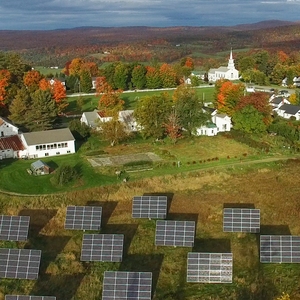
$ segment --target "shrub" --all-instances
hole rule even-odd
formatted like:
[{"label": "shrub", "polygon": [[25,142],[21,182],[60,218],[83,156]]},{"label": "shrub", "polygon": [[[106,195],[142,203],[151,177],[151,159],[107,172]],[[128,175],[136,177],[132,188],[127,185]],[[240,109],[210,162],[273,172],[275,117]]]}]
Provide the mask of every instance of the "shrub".
[{"label": "shrub", "polygon": [[54,176],[51,178],[51,182],[55,185],[63,186],[64,185],[69,183],[70,182],[79,178],[79,174],[75,167],[68,165],[62,165],[54,172]]}]

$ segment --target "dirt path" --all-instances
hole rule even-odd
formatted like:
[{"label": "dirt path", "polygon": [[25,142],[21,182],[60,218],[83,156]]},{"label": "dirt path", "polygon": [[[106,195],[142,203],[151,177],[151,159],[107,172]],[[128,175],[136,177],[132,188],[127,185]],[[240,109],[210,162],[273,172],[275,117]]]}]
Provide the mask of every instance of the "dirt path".
[{"label": "dirt path", "polygon": [[[290,159],[299,159],[300,157],[300,156],[290,156],[284,155],[282,156],[272,157],[254,160],[241,160],[240,162],[236,161],[231,163],[230,162],[225,164],[219,165],[210,166],[197,169],[198,170],[192,170],[192,172],[199,171],[203,170],[203,171],[211,169],[230,167],[234,166],[247,165],[252,164],[250,165],[256,164],[263,163],[280,161],[284,161]],[[24,194],[6,191],[0,190],[0,193],[6,195],[14,196],[27,197],[34,197],[47,196],[54,195],[52,194]],[[64,192],[62,193],[58,193],[55,195],[64,194],[68,192]]]}]

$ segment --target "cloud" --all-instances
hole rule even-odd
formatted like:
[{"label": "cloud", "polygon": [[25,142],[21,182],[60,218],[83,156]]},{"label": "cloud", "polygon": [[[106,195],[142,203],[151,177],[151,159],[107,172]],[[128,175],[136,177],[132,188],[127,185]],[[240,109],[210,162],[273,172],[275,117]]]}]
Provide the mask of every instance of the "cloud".
[{"label": "cloud", "polygon": [[181,25],[182,26],[197,26],[212,25],[227,26],[245,23],[252,23],[260,21],[273,19],[294,21],[299,19],[298,14],[300,0],[225,0],[169,0],[167,1],[155,0],[49,0],[12,0],[8,1],[1,1],[0,6],[0,29],[45,29],[68,28],[83,26],[173,26]]}]

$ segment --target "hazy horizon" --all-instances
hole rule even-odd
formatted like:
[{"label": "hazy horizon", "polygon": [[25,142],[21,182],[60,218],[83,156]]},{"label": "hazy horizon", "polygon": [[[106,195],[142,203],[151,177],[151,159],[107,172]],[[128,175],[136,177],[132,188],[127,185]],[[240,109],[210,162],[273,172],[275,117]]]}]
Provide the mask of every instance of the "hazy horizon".
[{"label": "hazy horizon", "polygon": [[231,26],[245,24],[251,24],[263,21],[274,20],[282,20],[294,22],[299,20],[300,0],[273,0],[269,1],[247,0],[189,0],[185,1],[173,0],[167,1],[153,0],[65,0],[12,0],[0,2],[0,30],[45,30],[68,29],[79,27],[127,27],[138,26],[161,27],[188,26]]}]

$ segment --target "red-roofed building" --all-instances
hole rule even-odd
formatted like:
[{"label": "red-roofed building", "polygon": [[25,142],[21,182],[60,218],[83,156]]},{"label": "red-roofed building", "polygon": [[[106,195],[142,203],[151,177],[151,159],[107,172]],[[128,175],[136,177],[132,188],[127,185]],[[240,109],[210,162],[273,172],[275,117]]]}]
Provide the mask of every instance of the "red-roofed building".
[{"label": "red-roofed building", "polygon": [[11,136],[5,137],[1,137],[0,140],[0,159],[11,158],[16,158],[20,157],[18,155],[19,151],[21,151],[25,149],[25,148],[19,136],[17,135],[13,135]]}]

